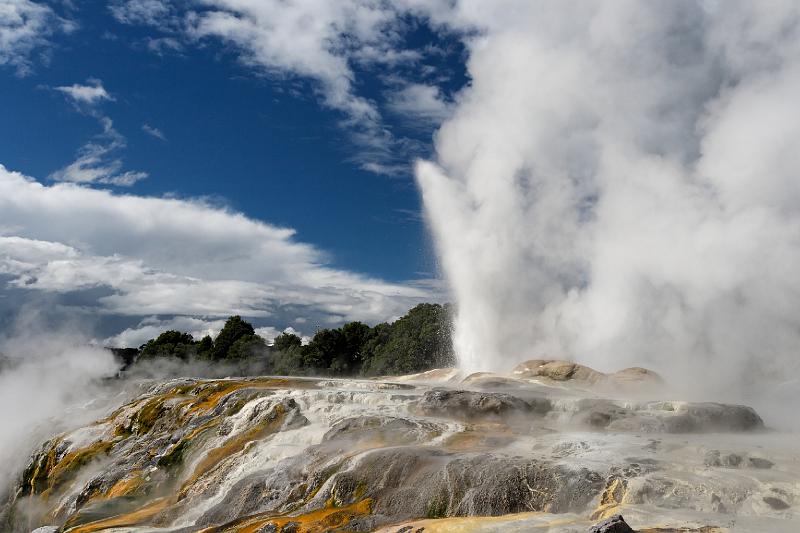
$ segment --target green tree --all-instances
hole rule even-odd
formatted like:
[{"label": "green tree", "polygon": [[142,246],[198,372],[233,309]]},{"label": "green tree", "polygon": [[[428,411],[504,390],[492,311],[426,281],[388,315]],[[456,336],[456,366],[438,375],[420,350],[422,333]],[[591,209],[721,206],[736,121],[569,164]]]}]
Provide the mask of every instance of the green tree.
[{"label": "green tree", "polygon": [[300,348],[302,344],[302,339],[295,334],[283,332],[274,339],[273,346],[274,349],[281,352],[288,352],[296,350]]},{"label": "green tree", "polygon": [[198,358],[203,359],[211,359],[214,346],[214,342],[212,338],[208,335],[206,335],[197,343],[196,348],[196,353]]},{"label": "green tree", "polygon": [[256,335],[252,325],[243,320],[240,316],[236,315],[229,318],[215,340],[212,352],[212,360],[221,360],[227,357],[229,351],[236,341],[245,336],[250,335]]},{"label": "green tree", "polygon": [[385,375],[414,373],[438,367],[451,366],[454,362],[454,355],[452,345],[450,311],[448,307],[437,304],[419,304],[398,320],[392,324],[376,326],[372,339],[366,348],[365,359],[361,369],[362,375]]},{"label": "green tree", "polygon": [[262,337],[254,334],[239,337],[233,344],[228,351],[226,356],[226,360],[233,361],[242,361],[256,357],[265,357],[268,350],[266,343]]},{"label": "green tree", "polygon": [[322,329],[315,334],[309,344],[301,349],[301,363],[303,368],[310,372],[325,373],[329,367],[332,360],[337,352],[340,341],[341,331],[334,329]]},{"label": "green tree", "polygon": [[174,330],[169,330],[160,334],[156,339],[152,339],[140,347],[140,351],[138,359],[144,360],[162,357],[175,357],[185,360],[191,358],[195,353],[195,342],[190,334]]},{"label": "green tree", "polygon": [[303,364],[303,352],[305,347],[302,344],[302,339],[297,335],[290,333],[283,333],[275,337],[270,356],[272,357],[273,372],[280,375],[285,375],[302,374],[306,373]]}]

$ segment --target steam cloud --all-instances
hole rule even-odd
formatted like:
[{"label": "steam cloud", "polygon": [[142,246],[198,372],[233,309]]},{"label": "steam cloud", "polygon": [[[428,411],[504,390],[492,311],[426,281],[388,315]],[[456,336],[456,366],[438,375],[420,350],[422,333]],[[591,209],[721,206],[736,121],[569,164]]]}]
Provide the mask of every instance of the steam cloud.
[{"label": "steam cloud", "polygon": [[114,387],[103,387],[101,378],[113,375],[119,367],[111,353],[103,349],[89,346],[85,338],[75,331],[69,332],[65,321],[63,331],[42,331],[43,321],[38,312],[26,309],[21,314],[10,336],[0,338],[0,415],[0,499],[10,489],[16,477],[26,465],[29,454],[45,439],[61,431],[78,427],[100,416],[115,401],[121,403],[119,383]]},{"label": "steam cloud", "polygon": [[463,365],[470,370],[507,371],[515,362],[532,357],[567,357],[608,371],[635,364],[652,367],[680,380],[722,388],[762,386],[766,377],[781,387],[797,390],[800,333],[800,77],[800,5],[795,2],[533,2],[526,0],[502,4],[458,3],[449,19],[479,30],[469,42],[468,70],[473,83],[460,94],[452,118],[443,124],[436,137],[436,162],[419,162],[415,172],[445,272],[458,305],[455,344]]}]

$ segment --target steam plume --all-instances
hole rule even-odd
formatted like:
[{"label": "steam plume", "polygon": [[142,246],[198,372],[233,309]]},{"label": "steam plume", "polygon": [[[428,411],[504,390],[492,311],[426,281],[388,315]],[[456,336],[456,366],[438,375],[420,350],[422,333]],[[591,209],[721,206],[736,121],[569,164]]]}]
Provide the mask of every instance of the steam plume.
[{"label": "steam plume", "polygon": [[765,376],[796,388],[800,341],[800,108],[800,6],[793,2],[533,2],[526,0],[484,10],[470,2],[461,2],[451,20],[468,21],[480,30],[469,44],[468,70],[473,83],[459,95],[453,117],[441,127],[436,140],[436,162],[418,162],[416,174],[446,276],[458,305],[455,342],[463,366],[471,370],[506,370],[517,361],[533,357],[570,357],[607,371],[634,364],[650,366],[680,379],[725,387],[758,385]]}]

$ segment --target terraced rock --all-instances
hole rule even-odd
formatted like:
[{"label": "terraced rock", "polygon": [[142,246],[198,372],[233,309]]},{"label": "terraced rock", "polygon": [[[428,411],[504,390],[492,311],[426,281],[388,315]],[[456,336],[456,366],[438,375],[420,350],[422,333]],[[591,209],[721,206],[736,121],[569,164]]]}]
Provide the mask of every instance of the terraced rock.
[{"label": "terraced rock", "polygon": [[[798,453],[762,445],[755,454],[736,451],[753,448],[752,441],[776,437],[763,431],[762,419],[749,407],[719,404],[605,399],[511,382],[502,392],[483,389],[484,380],[450,382],[448,387],[439,379],[452,373],[431,374],[436,380],[360,381],[271,378],[214,380],[177,380],[154,384],[144,393],[93,424],[52,438],[34,453],[22,472],[4,513],[3,531],[29,532],[41,526],[57,532],[131,531],[207,532],[415,531],[419,530],[528,531],[548,527],[550,531],[587,531],[592,524],[622,511],[639,532],[655,527],[718,528],[726,521],[770,520],[771,531],[800,524],[797,505],[800,500]],[[721,447],[716,432],[727,432]],[[726,446],[744,439],[734,451]]]}]

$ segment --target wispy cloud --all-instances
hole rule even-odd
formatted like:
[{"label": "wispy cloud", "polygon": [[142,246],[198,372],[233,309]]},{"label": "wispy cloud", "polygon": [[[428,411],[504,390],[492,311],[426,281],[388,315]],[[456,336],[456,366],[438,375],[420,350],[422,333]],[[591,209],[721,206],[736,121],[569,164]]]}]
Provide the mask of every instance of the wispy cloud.
[{"label": "wispy cloud", "polygon": [[[118,21],[129,24],[147,24],[168,35],[170,47],[197,45],[212,39],[219,40],[234,50],[243,64],[263,76],[296,77],[311,81],[317,98],[322,105],[341,114],[340,125],[348,135],[355,152],[348,160],[373,173],[393,175],[409,172],[409,161],[417,145],[397,136],[381,114],[383,103],[360,92],[361,75],[370,70],[407,68],[419,62],[428,53],[427,49],[407,49],[403,35],[408,31],[407,15],[425,11],[404,3],[378,2],[370,0],[345,0],[323,3],[308,1],[287,2],[280,0],[206,0],[202,9],[181,12],[172,4],[157,0],[128,0],[113,4],[112,12]],[[410,85],[407,93],[394,95],[394,108],[399,112],[411,111],[429,127],[445,115],[446,106],[435,88],[424,89]]]},{"label": "wispy cloud", "polygon": [[452,114],[452,106],[445,98],[441,90],[438,86],[416,83],[408,83],[389,93],[387,103],[389,109],[407,121],[420,121],[437,124],[441,123]]},{"label": "wispy cloud", "polygon": [[69,33],[76,28],[75,23],[57,15],[49,5],[28,0],[0,0],[0,66],[10,66],[15,69],[18,75],[23,76],[30,74],[36,59],[47,62],[49,55],[49,50],[52,45],[50,38],[54,35],[60,33]]},{"label": "wispy cloud", "polygon": [[183,46],[178,39],[171,37],[159,37],[157,38],[146,38],[145,45],[148,50],[160,56],[170,53],[177,53],[183,51]]},{"label": "wispy cloud", "polygon": [[104,115],[98,118],[104,131],[78,150],[77,158],[73,162],[50,174],[49,178],[56,181],[70,182],[88,184],[92,183],[127,187],[147,177],[148,173],[140,171],[123,170],[123,162],[118,153],[127,146],[127,140],[113,126],[112,120]]},{"label": "wispy cloud", "polygon": [[218,38],[237,47],[244,63],[267,74],[295,75],[313,79],[317,82],[317,92],[323,104],[344,114],[343,124],[353,135],[368,161],[363,161],[374,169],[387,166],[387,160],[392,153],[393,136],[382,126],[380,112],[374,102],[357,94],[353,82],[355,75],[350,64],[354,54],[368,47],[373,50],[381,47],[385,53],[392,49],[395,17],[393,11],[382,4],[350,0],[327,4],[324,8],[308,2],[285,2],[269,0],[236,3],[210,2],[209,9],[195,13],[189,19],[188,32],[193,39]]},{"label": "wispy cloud", "polygon": [[165,24],[172,12],[171,6],[169,2],[160,0],[129,0],[125,1],[115,1],[110,4],[109,9],[113,17],[119,22],[129,24],[137,24],[160,25]]},{"label": "wispy cloud", "polygon": [[[56,181],[90,184],[99,184],[128,187],[149,176],[147,172],[123,170],[124,165],[119,153],[127,147],[127,139],[115,129],[112,120],[99,109],[101,102],[114,101],[114,97],[104,87],[101,80],[91,77],[86,84],[53,87],[55,91],[63,93],[79,112],[96,119],[102,128],[102,132],[80,148],[74,161],[50,174],[49,178]],[[142,128],[149,134],[165,140],[160,131],[145,124]]]},{"label": "wispy cloud", "polygon": [[146,123],[142,125],[142,130],[153,137],[166,142],[167,138],[161,130]]},{"label": "wispy cloud", "polygon": [[114,99],[107,91],[100,80],[96,79],[89,79],[86,84],[75,84],[68,86],[58,86],[53,89],[64,94],[73,101],[76,105],[85,105],[92,106],[103,101],[113,101]]}]

